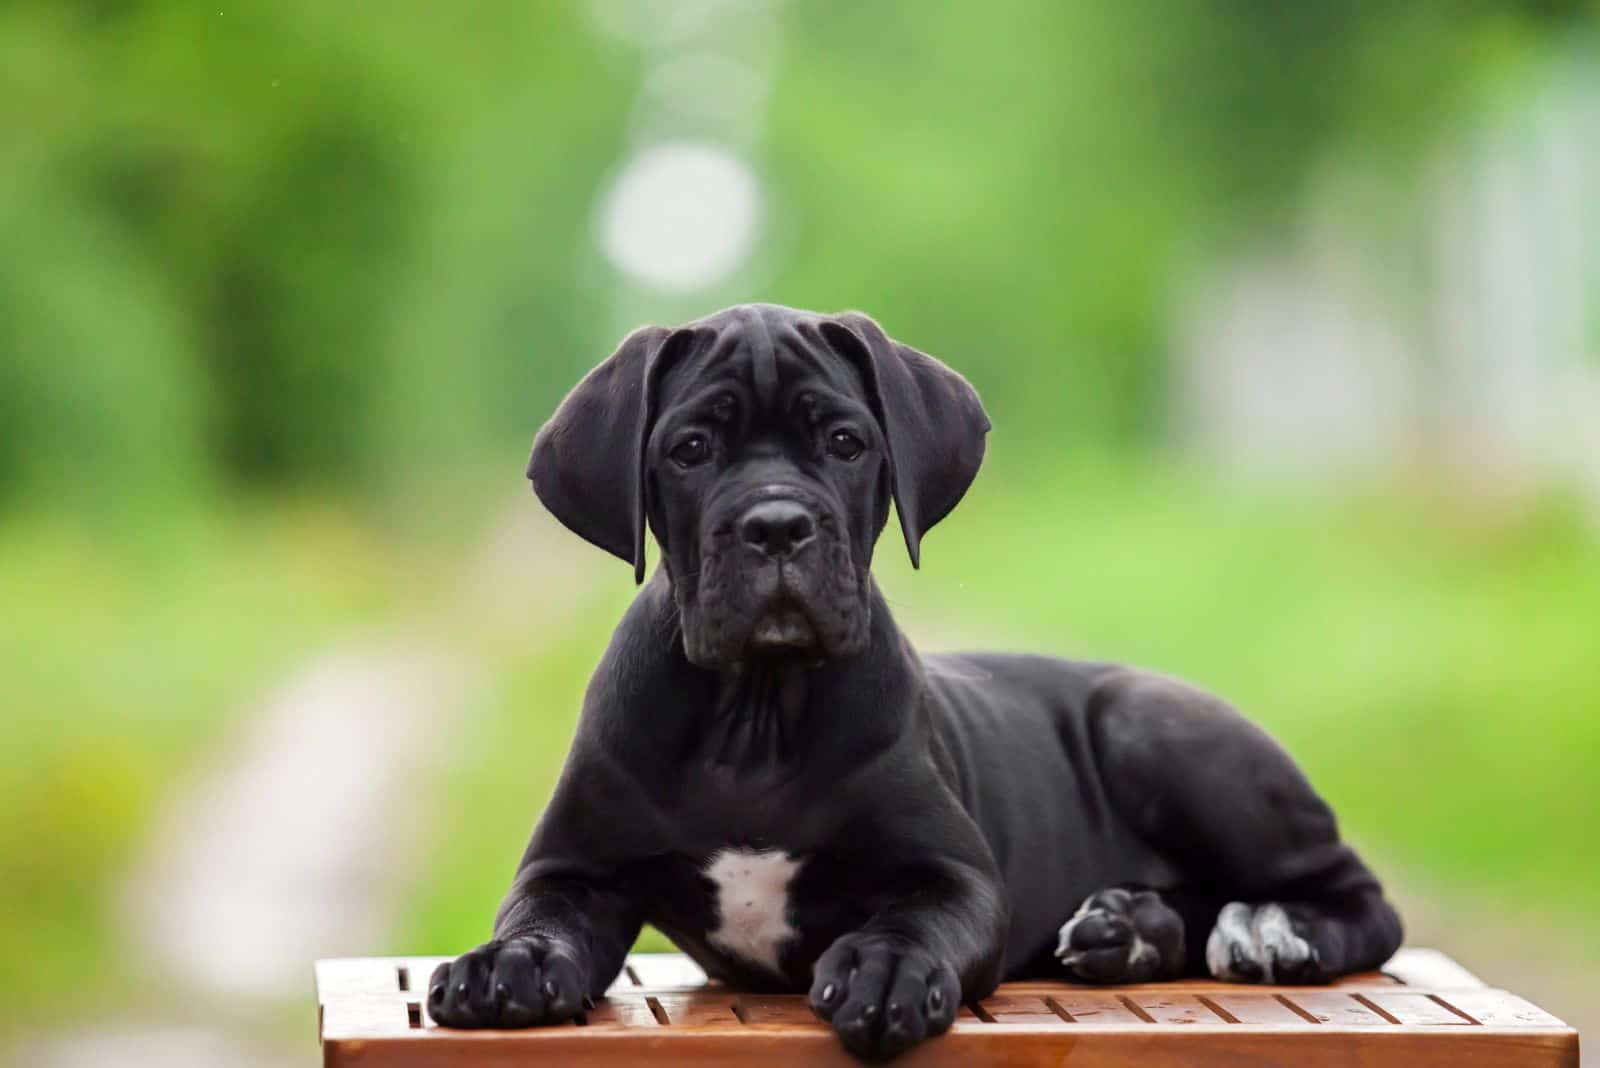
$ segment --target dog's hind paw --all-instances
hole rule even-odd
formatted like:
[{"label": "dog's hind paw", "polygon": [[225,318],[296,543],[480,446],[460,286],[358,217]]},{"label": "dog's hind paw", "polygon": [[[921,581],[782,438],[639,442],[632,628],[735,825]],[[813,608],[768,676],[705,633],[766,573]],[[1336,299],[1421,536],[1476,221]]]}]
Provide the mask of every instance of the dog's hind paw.
[{"label": "dog's hind paw", "polygon": [[1131,983],[1171,977],[1180,973],[1184,962],[1184,940],[1182,919],[1153,891],[1133,891],[1115,888],[1097,892],[1084,901],[1072,918],[1061,927],[1055,954],[1076,979],[1093,983]]},{"label": "dog's hind paw", "polygon": [[1315,984],[1327,983],[1332,978],[1316,949],[1297,927],[1289,912],[1281,905],[1272,903],[1256,905],[1233,901],[1222,909],[1207,942],[1206,961],[1209,972],[1218,979],[1256,983]]}]

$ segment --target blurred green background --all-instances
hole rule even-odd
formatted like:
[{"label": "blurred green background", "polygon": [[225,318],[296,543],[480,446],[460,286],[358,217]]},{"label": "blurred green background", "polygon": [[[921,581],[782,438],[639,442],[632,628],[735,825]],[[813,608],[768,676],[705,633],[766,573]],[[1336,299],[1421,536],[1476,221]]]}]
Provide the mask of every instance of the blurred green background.
[{"label": "blurred green background", "polygon": [[1541,0],[1440,3],[943,2],[225,3],[54,0],[0,6],[0,813],[0,1040],[34,1062],[93,1063],[98,1042],[143,1043],[170,1061],[299,1062],[309,1057],[309,958],[340,953],[453,953],[480,942],[563,755],[584,682],[631,587],[626,567],[576,543],[543,515],[521,481],[527,442],[566,389],[635,324],[686,320],[742,299],[871,312],[893,335],[949,361],[976,382],[996,423],[988,466],[964,506],[931,537],[916,576],[886,538],[878,569],[900,619],[926,646],[999,645],[1142,662],[1224,693],[1288,743],[1403,902],[1414,933],[1577,1018],[1572,985],[1600,983],[1600,844],[1600,28],[1595,4]]}]

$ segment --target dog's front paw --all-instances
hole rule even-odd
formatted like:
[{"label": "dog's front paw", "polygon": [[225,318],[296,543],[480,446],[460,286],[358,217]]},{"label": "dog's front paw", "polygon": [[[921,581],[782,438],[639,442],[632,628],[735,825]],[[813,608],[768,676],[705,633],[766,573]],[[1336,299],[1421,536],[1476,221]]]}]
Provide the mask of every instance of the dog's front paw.
[{"label": "dog's front paw", "polygon": [[1060,929],[1055,954],[1077,979],[1095,983],[1124,983],[1143,982],[1177,975],[1183,967],[1185,950],[1182,919],[1153,891],[1136,891],[1114,888],[1092,894]]},{"label": "dog's front paw", "polygon": [[840,937],[816,962],[809,1003],[820,1018],[830,1022],[848,1050],[864,1059],[885,1060],[947,1030],[955,1018],[962,992],[955,971],[920,947],[903,939],[867,934],[853,934]]},{"label": "dog's front paw", "polygon": [[1283,906],[1271,903],[1256,905],[1233,902],[1222,909],[1207,942],[1206,957],[1208,970],[1216,978],[1233,981],[1259,983],[1316,984],[1329,982],[1332,977],[1314,946],[1307,939]]},{"label": "dog's front paw", "polygon": [[439,1025],[461,1028],[520,1028],[558,1023],[577,1017],[589,1007],[587,966],[576,954],[541,937],[524,937],[490,942],[436,968],[429,982],[428,1012]]}]

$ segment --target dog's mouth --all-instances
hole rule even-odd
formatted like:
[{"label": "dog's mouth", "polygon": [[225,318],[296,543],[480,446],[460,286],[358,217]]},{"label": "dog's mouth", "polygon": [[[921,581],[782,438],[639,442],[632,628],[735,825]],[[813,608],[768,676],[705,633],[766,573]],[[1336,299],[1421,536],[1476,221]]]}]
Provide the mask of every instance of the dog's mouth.
[{"label": "dog's mouth", "polygon": [[816,629],[806,612],[795,602],[783,599],[770,606],[757,620],[751,631],[749,643],[752,652],[807,652],[815,649],[819,643]]}]

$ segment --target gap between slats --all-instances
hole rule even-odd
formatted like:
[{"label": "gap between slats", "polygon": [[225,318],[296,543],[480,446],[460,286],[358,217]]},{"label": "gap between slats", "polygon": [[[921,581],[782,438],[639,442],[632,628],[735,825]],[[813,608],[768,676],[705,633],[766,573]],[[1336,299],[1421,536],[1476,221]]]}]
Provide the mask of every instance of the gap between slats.
[{"label": "gap between slats", "polygon": [[1391,1024],[1398,1026],[1402,1026],[1399,1019],[1368,998],[1361,994],[1352,994],[1353,999]]},{"label": "gap between slats", "polygon": [[1141,1006],[1132,1000],[1130,997],[1119,995],[1117,999],[1131,1012],[1146,1024],[1156,1024],[1155,1019]]},{"label": "gap between slats", "polygon": [[1043,998],[1044,1003],[1048,1009],[1060,1018],[1067,1023],[1076,1023],[1074,1016],[1058,1003],[1055,998],[1047,996]]},{"label": "gap between slats", "polygon": [[1447,1001],[1438,994],[1429,994],[1428,997],[1433,1001],[1473,1026],[1481,1026],[1480,1022],[1461,1009]]},{"label": "gap between slats", "polygon": [[1196,1000],[1198,1001],[1213,1013],[1229,1024],[1237,1025],[1242,1022],[1231,1013],[1210,999],[1204,996],[1197,996]]},{"label": "gap between slats", "polygon": [[1273,998],[1281,1004],[1307,1022],[1314,1025],[1321,1026],[1323,1021],[1318,1017],[1303,1008],[1282,994],[1276,994]]}]

